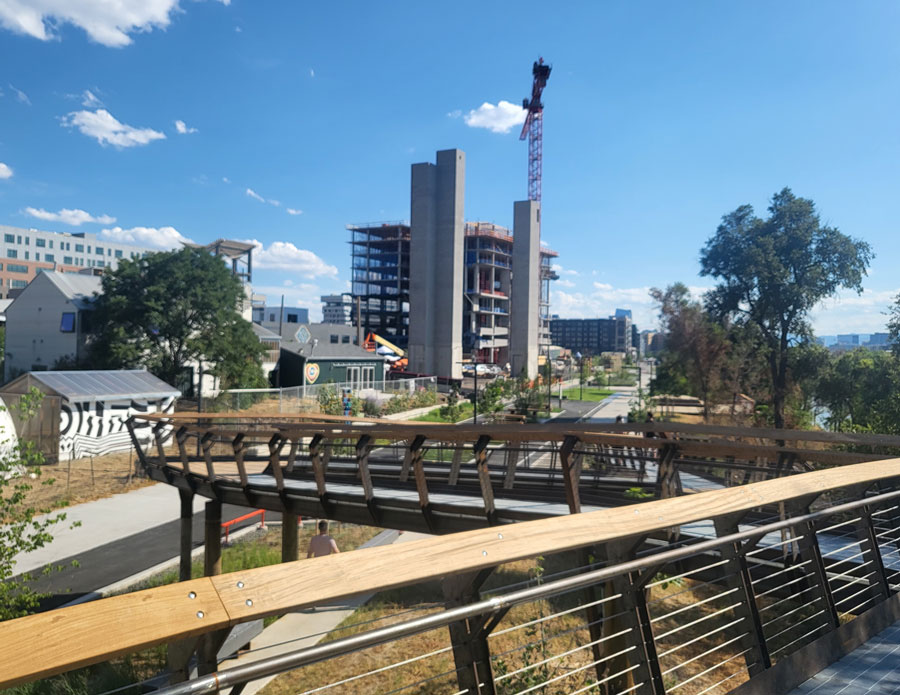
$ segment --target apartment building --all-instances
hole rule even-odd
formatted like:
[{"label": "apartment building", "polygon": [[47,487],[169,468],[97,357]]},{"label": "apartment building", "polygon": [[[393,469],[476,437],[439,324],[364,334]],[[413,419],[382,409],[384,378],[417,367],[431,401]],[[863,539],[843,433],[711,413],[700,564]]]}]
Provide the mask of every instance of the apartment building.
[{"label": "apartment building", "polygon": [[88,268],[116,268],[120,260],[138,258],[154,250],[146,248],[104,240],[89,232],[62,233],[20,228],[0,225],[0,297],[7,298],[11,290],[22,290],[37,274],[46,270],[53,270],[65,273],[76,273]]}]

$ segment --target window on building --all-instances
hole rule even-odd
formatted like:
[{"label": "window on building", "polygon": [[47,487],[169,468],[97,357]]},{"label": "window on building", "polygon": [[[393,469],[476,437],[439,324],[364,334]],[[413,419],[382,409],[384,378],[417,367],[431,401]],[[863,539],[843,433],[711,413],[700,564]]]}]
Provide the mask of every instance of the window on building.
[{"label": "window on building", "polygon": [[112,254],[112,249],[107,249],[107,256],[111,256]]},{"label": "window on building", "polygon": [[82,244],[76,244],[75,247],[75,251],[78,252],[84,252],[84,245]]},{"label": "window on building", "polygon": [[12,258],[14,259],[18,257],[17,254],[17,250],[13,249],[8,249],[7,252],[7,256],[8,258]]},{"label": "window on building", "polygon": [[298,323],[298,315],[296,314],[289,313],[286,318],[286,322],[289,323]]},{"label": "window on building", "polygon": [[344,344],[349,344],[350,340],[350,336],[348,335],[343,335],[341,338],[341,343]]},{"label": "window on building", "polygon": [[49,248],[52,249],[54,248],[54,244],[53,240],[49,240]]},{"label": "window on building", "polygon": [[[40,261],[41,260],[39,251],[38,253],[37,251],[35,254],[35,259],[36,261]],[[27,259],[27,256],[26,257]]]},{"label": "window on building", "polygon": [[30,245],[30,238],[26,236],[25,239],[25,245]]},{"label": "window on building", "polygon": [[27,266],[19,264],[7,264],[7,271],[11,272],[22,273],[28,273],[29,270]]},{"label": "window on building", "polygon": [[54,254],[46,253],[45,252],[44,257],[45,262],[55,262],[55,258]]},{"label": "window on building", "polygon": [[334,344],[338,344],[339,342],[339,336],[334,334],[330,335],[330,343]]},{"label": "window on building", "polygon": [[73,265],[73,260],[71,256],[64,256],[63,260],[63,264],[69,265]]},{"label": "window on building", "polygon": [[71,333],[75,332],[75,312],[64,312],[61,317],[60,332],[67,333]]},{"label": "window on building", "polygon": [[4,242],[7,243],[15,243],[15,236],[11,234],[5,234],[4,237]]},{"label": "window on building", "polygon": [[25,257],[24,255],[25,260],[29,260],[29,251],[25,251]]},{"label": "window on building", "polygon": [[121,258],[123,257],[123,253],[122,250],[117,249],[116,251],[115,249],[115,258]]},{"label": "window on building", "polygon": [[96,266],[97,267],[105,267],[105,262],[103,261],[97,261]]},{"label": "window on building", "polygon": [[101,247],[95,247],[95,251],[96,255],[100,255],[100,256],[104,255],[104,249]]},{"label": "window on building", "polygon": [[36,243],[34,244],[38,247],[45,247],[46,245],[46,240],[41,238],[36,238]]},{"label": "window on building", "polygon": [[270,313],[269,316],[269,320],[270,322],[274,322],[275,321],[275,317],[274,313]]},{"label": "window on building", "polygon": [[17,235],[17,239],[16,243],[20,244],[22,243],[22,239],[21,235]]},{"label": "window on building", "polygon": [[12,289],[24,289],[27,285],[27,281],[22,280],[13,279],[9,281],[9,287]]}]

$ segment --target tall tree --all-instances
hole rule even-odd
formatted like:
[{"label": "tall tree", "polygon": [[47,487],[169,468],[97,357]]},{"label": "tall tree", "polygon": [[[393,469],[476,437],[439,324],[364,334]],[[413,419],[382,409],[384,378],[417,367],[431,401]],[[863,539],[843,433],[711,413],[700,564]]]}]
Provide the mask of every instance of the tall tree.
[{"label": "tall tree", "polygon": [[813,201],[795,196],[788,187],[773,195],[767,220],[758,218],[750,205],[744,205],[724,216],[716,232],[707,242],[701,253],[701,274],[716,278],[720,283],[706,295],[707,306],[717,316],[756,326],[763,340],[772,384],[774,426],[781,429],[785,424],[785,403],[788,390],[788,373],[789,349],[793,342],[805,340],[810,334],[808,314],[817,303],[831,296],[841,287],[862,292],[861,284],[873,255],[869,244],[845,235],[836,228],[821,224]]},{"label": "tall tree", "polygon": [[[116,270],[105,273],[102,280],[102,294],[97,298],[91,319],[94,335],[91,350],[94,363],[111,368],[144,367],[168,383],[177,384],[185,367],[202,360],[225,381],[252,381],[254,386],[259,383],[263,347],[253,333],[250,323],[241,317],[239,310],[244,299],[244,289],[239,279],[228,270],[222,260],[203,250],[186,248],[176,251],[150,254],[142,258],[122,261]],[[226,383],[225,386],[238,387],[245,383]]]},{"label": "tall tree", "polygon": [[729,344],[725,327],[711,319],[700,302],[692,299],[688,288],[682,283],[676,283],[663,290],[652,288],[649,293],[659,306],[660,324],[666,335],[666,351],[675,357],[695,395],[703,401],[704,419],[708,420],[710,402],[721,384],[723,371],[729,350]]}]

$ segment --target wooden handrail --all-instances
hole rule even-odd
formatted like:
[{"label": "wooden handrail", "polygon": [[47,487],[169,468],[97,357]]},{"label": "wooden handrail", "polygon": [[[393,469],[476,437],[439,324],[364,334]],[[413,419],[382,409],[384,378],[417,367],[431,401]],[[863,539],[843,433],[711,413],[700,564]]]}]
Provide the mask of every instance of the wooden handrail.
[{"label": "wooden handrail", "polygon": [[729,437],[829,443],[900,447],[900,436],[892,435],[724,426],[664,422],[615,424],[559,423],[552,422],[541,425],[450,425],[443,423],[431,423],[348,416],[335,416],[312,413],[265,415],[250,415],[240,412],[216,413],[177,412],[168,413],[135,414],[136,420],[183,422],[197,421],[236,420],[261,424],[269,423],[273,424],[303,422],[333,423],[337,426],[352,426],[358,423],[377,425],[388,428],[402,427],[418,429],[451,429],[466,433],[476,439],[479,434],[488,434],[499,440],[511,433],[538,435],[547,434],[550,439],[558,435],[586,433],[628,433],[660,432],[700,436]]},{"label": "wooden handrail", "polygon": [[850,487],[865,487],[875,482],[900,476],[900,458],[822,470],[735,487],[591,512],[457,533],[396,545],[363,549],[352,552],[231,573],[132,593],[0,623],[0,688],[56,674],[163,643],[263,617],[353,596],[416,584],[449,575],[479,570],[518,560],[653,533],[665,529],[801,498],[809,499],[828,491]]}]

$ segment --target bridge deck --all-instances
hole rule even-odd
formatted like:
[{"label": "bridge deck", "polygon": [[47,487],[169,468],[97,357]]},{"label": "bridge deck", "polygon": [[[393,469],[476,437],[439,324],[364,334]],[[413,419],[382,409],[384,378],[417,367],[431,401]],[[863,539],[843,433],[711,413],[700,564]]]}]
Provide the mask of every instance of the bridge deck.
[{"label": "bridge deck", "polygon": [[790,695],[891,695],[900,693],[900,622],[897,622],[846,656],[820,672],[790,693]]}]

